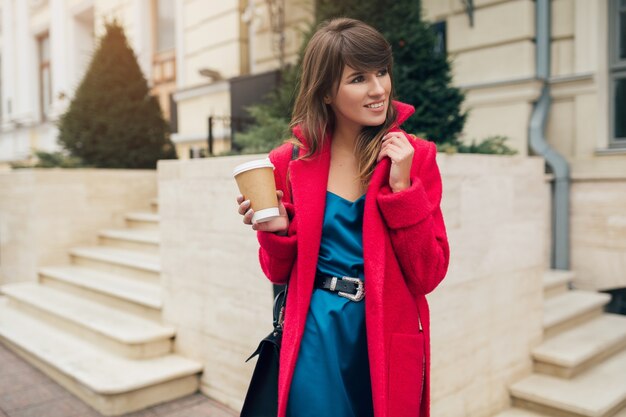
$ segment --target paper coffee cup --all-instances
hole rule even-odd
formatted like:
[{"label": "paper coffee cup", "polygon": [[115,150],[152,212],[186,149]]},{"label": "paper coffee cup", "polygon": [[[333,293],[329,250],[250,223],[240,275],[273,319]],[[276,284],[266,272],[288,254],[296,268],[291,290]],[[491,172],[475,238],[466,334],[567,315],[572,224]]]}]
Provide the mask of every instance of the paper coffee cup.
[{"label": "paper coffee cup", "polygon": [[279,216],[278,202],[276,194],[276,189],[273,171],[274,167],[268,157],[264,159],[251,161],[239,165],[234,169],[233,174],[242,195],[251,202],[251,207],[254,211],[252,222],[264,222]]}]

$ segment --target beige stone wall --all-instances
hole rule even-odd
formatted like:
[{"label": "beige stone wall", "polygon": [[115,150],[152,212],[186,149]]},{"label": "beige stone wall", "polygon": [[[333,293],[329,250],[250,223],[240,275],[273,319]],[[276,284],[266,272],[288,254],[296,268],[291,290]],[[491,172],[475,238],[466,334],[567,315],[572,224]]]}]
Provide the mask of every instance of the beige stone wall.
[{"label": "beige stone wall", "polygon": [[156,196],[156,172],[151,170],[58,169],[24,169],[20,170],[0,172],[0,284],[36,280],[38,266],[67,264],[69,260],[67,252],[72,246],[97,244],[97,233],[100,229],[123,227],[125,214],[129,211],[149,210],[149,201]]},{"label": "beige stone wall", "polygon": [[[531,372],[530,350],[542,340],[542,273],[547,267],[548,208],[547,185],[543,172],[543,160],[538,158],[438,154],[438,162],[443,175],[444,195],[442,204],[451,248],[451,261],[447,277],[439,288],[428,296],[432,314],[432,414],[441,417],[488,417],[509,406],[507,385]],[[236,164],[263,156],[249,155],[186,161],[160,161],[158,169],[161,228],[162,281],[164,288],[164,320],[177,328],[176,350],[205,364],[201,391],[234,409],[240,408],[254,364],[243,362],[271,328],[271,286],[258,265],[256,235],[241,220],[235,199],[238,192],[231,173]]]},{"label": "beige stone wall", "polygon": [[574,284],[577,288],[592,289],[609,289],[626,287],[626,218],[626,181],[622,178],[610,178],[605,176],[594,179],[589,178],[574,180],[571,189],[572,202],[571,225],[572,259],[572,269],[577,272]]}]

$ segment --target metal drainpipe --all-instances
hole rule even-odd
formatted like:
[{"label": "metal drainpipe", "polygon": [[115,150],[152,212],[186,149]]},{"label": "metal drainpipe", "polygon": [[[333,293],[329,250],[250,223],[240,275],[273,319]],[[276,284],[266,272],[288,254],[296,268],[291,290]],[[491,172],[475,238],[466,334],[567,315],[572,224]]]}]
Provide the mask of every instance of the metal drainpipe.
[{"label": "metal drainpipe", "polygon": [[541,95],[534,107],[530,120],[529,133],[529,143],[532,151],[543,157],[555,176],[552,188],[552,233],[551,268],[568,270],[570,263],[569,236],[569,196],[570,178],[569,165],[565,158],[556,151],[548,144],[544,133],[551,102],[549,81],[550,75],[550,64],[551,4],[550,0],[536,0],[536,78],[543,83]]}]

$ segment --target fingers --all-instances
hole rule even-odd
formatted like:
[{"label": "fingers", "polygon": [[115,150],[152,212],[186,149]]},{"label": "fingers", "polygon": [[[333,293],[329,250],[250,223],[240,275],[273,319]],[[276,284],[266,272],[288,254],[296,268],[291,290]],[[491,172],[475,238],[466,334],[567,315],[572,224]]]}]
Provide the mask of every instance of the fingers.
[{"label": "fingers", "polygon": [[281,216],[266,222],[256,222],[252,223],[252,229],[257,231],[261,231],[274,232],[281,231],[284,233],[286,232],[289,226],[289,222],[287,216]]},{"label": "fingers", "polygon": [[386,155],[387,148],[384,145],[379,152],[379,153],[377,157],[377,163],[381,161]]},{"label": "fingers", "polygon": [[241,202],[238,209],[238,213],[242,215],[244,215],[250,208],[250,200],[246,200],[242,202]]},{"label": "fingers", "polygon": [[250,207],[250,200],[244,200],[244,196],[240,194],[236,198],[237,203],[239,204],[238,211],[239,214],[244,216],[243,221],[244,224],[252,224],[252,218],[254,211]]},{"label": "fingers", "polygon": [[383,157],[387,156],[391,157],[390,151],[394,151],[394,155],[402,151],[402,148],[397,143],[389,141],[387,141],[382,145],[381,150],[377,158],[377,162],[379,162]]},{"label": "fingers", "polygon": [[[404,135],[398,132],[389,132],[383,136],[381,146],[381,150],[377,158],[377,162],[379,162],[386,156],[390,157],[393,161],[392,155],[388,152],[391,150],[397,151],[402,149],[404,145],[409,145],[408,141]],[[395,153],[393,156],[396,156]]]},{"label": "fingers", "polygon": [[403,133],[399,132],[388,132],[388,133],[384,135],[382,139],[384,141],[382,142],[389,141],[406,144],[410,144],[409,140],[406,137]]},{"label": "fingers", "polygon": [[[252,224],[252,218],[254,214],[254,210],[251,208],[251,204],[250,200],[244,200],[244,196],[240,194],[236,198],[236,200],[239,205],[238,210],[238,214],[243,215],[243,220],[242,218],[244,224],[253,225],[253,230],[265,230],[263,229],[268,226],[262,224],[261,222],[262,227],[258,228]],[[279,205],[280,214],[285,215],[287,211],[281,206],[282,202],[281,201],[284,195],[283,190],[277,190],[276,192]]]},{"label": "fingers", "polygon": [[246,224],[251,225],[252,223],[252,218],[254,214],[254,210],[252,209],[250,209],[246,211],[243,218],[243,223]]}]

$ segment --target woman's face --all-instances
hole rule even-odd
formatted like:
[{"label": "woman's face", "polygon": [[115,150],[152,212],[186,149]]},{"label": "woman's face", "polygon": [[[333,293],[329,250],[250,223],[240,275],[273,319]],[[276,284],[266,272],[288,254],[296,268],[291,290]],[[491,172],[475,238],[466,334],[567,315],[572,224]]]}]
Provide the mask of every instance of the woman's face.
[{"label": "woman's face", "polygon": [[342,76],[338,83],[338,88],[334,97],[326,97],[325,102],[330,105],[335,114],[338,125],[349,127],[360,128],[364,126],[378,126],[385,122],[389,100],[389,96],[391,88],[391,80],[386,68],[367,72],[358,71],[345,64]]}]

